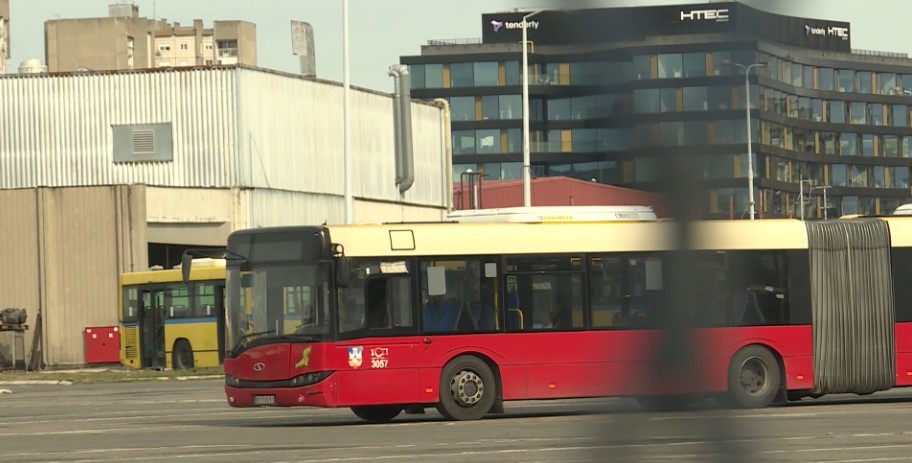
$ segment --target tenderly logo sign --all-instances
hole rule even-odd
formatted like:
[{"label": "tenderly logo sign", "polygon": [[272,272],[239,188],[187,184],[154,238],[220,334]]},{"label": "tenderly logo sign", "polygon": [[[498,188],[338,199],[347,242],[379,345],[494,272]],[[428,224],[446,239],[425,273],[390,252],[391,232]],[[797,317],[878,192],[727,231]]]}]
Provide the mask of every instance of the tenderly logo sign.
[{"label": "tenderly logo sign", "polygon": [[848,40],[848,28],[835,26],[827,27],[812,27],[808,25],[804,25],[805,36],[829,36],[838,37],[844,40]]},{"label": "tenderly logo sign", "polygon": [[[513,22],[492,20],[491,24],[495,33],[503,28],[508,30],[519,29],[523,29],[523,22],[519,21]],[[539,21],[526,21],[526,24],[529,29],[537,30],[539,26]]]}]

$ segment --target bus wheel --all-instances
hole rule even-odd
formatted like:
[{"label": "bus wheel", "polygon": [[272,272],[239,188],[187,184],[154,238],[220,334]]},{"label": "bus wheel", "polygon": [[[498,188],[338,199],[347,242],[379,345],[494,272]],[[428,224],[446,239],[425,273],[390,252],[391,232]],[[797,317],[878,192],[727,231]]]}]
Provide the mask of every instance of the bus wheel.
[{"label": "bus wheel", "polygon": [[732,358],[729,368],[729,396],[734,405],[743,408],[761,408],[770,404],[780,391],[781,377],[778,361],[768,349],[758,346],[748,346],[737,352]]},{"label": "bus wheel", "polygon": [[403,409],[402,407],[394,406],[360,406],[358,407],[351,407],[351,409],[355,415],[364,420],[369,422],[376,423],[387,422],[393,419],[400,414]]},{"label": "bus wheel", "polygon": [[440,401],[437,407],[439,412],[445,417],[452,420],[475,420],[483,418],[491,409],[495,401],[497,393],[494,374],[486,363],[477,357],[467,355],[455,358],[444,367],[441,374],[439,391]]},{"label": "bus wheel", "polygon": [[179,369],[183,370],[188,369],[192,369],[194,365],[193,351],[188,341],[184,339],[179,339],[174,343],[172,358],[172,368],[176,370]]}]

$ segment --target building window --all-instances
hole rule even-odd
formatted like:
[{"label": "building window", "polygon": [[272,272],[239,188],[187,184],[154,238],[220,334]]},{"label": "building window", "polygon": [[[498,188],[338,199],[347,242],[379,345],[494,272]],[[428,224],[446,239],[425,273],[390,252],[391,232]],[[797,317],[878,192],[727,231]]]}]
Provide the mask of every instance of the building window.
[{"label": "building window", "polygon": [[659,112],[660,108],[659,101],[659,89],[637,89],[633,91],[633,102],[634,112],[639,113],[654,113]]},{"label": "building window", "polygon": [[731,87],[724,86],[722,87],[717,86],[708,88],[708,106],[710,110],[726,110],[731,109]]},{"label": "building window", "polygon": [[180,50],[184,50],[184,51],[188,50],[188,44],[186,43],[181,43],[180,46]]},{"label": "building window", "polygon": [[891,125],[895,127],[908,127],[908,107],[905,105],[891,105],[891,114],[892,116]]},{"label": "building window", "polygon": [[846,119],[845,115],[846,111],[846,102],[842,101],[827,101],[827,110],[828,122],[842,124],[846,123]]},{"label": "building window", "polygon": [[857,84],[856,82],[856,91],[860,93],[867,94],[872,93],[872,73],[869,71],[860,71],[856,73]]},{"label": "building window", "polygon": [[830,181],[833,187],[843,187],[847,186],[847,166],[843,164],[832,164],[831,169]]},{"label": "building window", "polygon": [[453,121],[471,121],[476,119],[475,112],[475,98],[470,96],[466,97],[454,97],[450,98],[450,107]]},{"label": "building window", "polygon": [[420,89],[425,88],[425,66],[420,64],[412,64],[407,66],[410,74],[410,85],[411,89]]},{"label": "building window", "polygon": [[869,105],[868,113],[869,115],[869,125],[880,126],[884,125],[883,122],[883,104],[873,103]]},{"label": "building window", "polygon": [[831,132],[825,132],[820,134],[821,141],[823,148],[822,154],[831,155],[837,155],[836,142],[836,134]]},{"label": "building window", "polygon": [[[633,77],[637,80],[644,80],[651,79],[651,56],[647,55],[640,55],[638,56],[634,56],[633,61]],[[912,82],[910,79],[910,85]],[[912,88],[912,85],[909,86]]]},{"label": "building window", "polygon": [[841,92],[855,92],[855,71],[841,69],[837,71],[837,80],[838,78],[837,90]]},{"label": "building window", "polygon": [[424,88],[432,88],[432,89],[444,87],[443,82],[443,64],[426,64],[424,67],[425,84]]},{"label": "building window", "polygon": [[498,62],[476,62],[474,65],[474,86],[498,86]]},{"label": "building window", "polygon": [[452,132],[453,142],[453,155],[471,154],[475,154],[476,150],[475,134],[475,130],[455,130]]},{"label": "building window", "polygon": [[520,65],[518,61],[508,61],[504,63],[505,73],[505,85],[520,85],[521,83],[520,68],[519,70]]},{"label": "building window", "polygon": [[520,95],[499,95],[499,113],[500,119],[522,119],[522,101]]},{"label": "building window", "polygon": [[452,63],[450,66],[450,87],[471,87],[474,83],[474,68],[473,63]]},{"label": "building window", "polygon": [[897,86],[897,75],[893,73],[877,73],[877,84],[879,89],[879,93],[885,95],[890,95],[894,94],[894,91]]},{"label": "building window", "polygon": [[549,100],[547,106],[548,120],[571,120],[571,98],[563,98],[559,99]]},{"label": "building window", "polygon": [[698,77],[706,75],[706,66],[705,53],[701,52],[697,53],[683,53],[683,77]]},{"label": "building window", "polygon": [[814,85],[813,80],[814,68],[813,66],[805,65],[803,68],[803,86],[806,88],[813,89]]},{"label": "building window", "polygon": [[872,157],[876,155],[874,147],[874,135],[870,134],[861,134],[862,142],[862,155],[866,157]]},{"label": "building window", "polygon": [[840,155],[845,156],[854,156],[859,154],[858,151],[857,141],[858,135],[854,133],[840,133]]},{"label": "building window", "polygon": [[708,109],[708,96],[707,87],[684,87],[682,92],[683,94],[683,111],[704,111]]},{"label": "building window", "polygon": [[734,73],[733,66],[724,63],[731,61],[731,53],[727,51],[712,52],[713,75],[729,75]]},{"label": "building window", "polygon": [[876,188],[884,188],[884,178],[885,180],[884,171],[884,166],[873,166],[872,172],[873,174],[873,185],[870,185]]},{"label": "building window", "polygon": [[830,68],[818,68],[818,81],[817,90],[823,90],[830,91],[834,90],[834,70]]},{"label": "building window", "polygon": [[658,78],[678,78],[682,77],[683,71],[682,54],[661,54],[657,56],[658,66]]},{"label": "building window", "polygon": [[862,102],[850,102],[850,120],[852,124],[866,124],[868,118],[867,109],[867,105]]},{"label": "building window", "polygon": [[499,95],[488,95],[481,97],[482,116],[482,120],[495,120],[500,119],[499,102]]},{"label": "building window", "polygon": [[883,155],[886,157],[899,157],[899,137],[892,135],[882,135],[882,145]]},{"label": "building window", "polygon": [[476,130],[476,149],[478,154],[497,154],[501,153],[500,130],[496,129],[490,129],[486,130]]}]

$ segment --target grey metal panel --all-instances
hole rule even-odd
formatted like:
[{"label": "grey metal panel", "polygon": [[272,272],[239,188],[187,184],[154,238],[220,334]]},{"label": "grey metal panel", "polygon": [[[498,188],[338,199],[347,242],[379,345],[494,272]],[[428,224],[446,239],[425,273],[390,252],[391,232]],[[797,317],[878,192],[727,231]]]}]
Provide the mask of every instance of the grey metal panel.
[{"label": "grey metal panel", "polygon": [[118,276],[121,272],[146,268],[146,258],[144,197],[141,186],[120,186],[53,189],[0,190],[0,253],[4,258],[4,265],[0,267],[0,305],[20,306],[28,309],[30,329],[27,333],[26,346],[31,347],[31,339],[39,307],[42,311],[44,361],[49,365],[80,365],[84,363],[83,331],[86,327],[117,325]]},{"label": "grey metal panel", "polygon": [[[240,152],[241,186],[343,195],[342,133],[342,88],[335,84],[298,78],[293,76],[241,69],[238,86],[240,90]],[[391,96],[356,90],[352,92],[352,121],[353,193],[355,197],[437,206],[446,203],[439,184],[446,180],[442,160],[441,109],[422,103],[412,103],[413,136],[415,155],[415,186],[401,196],[395,183],[395,159],[394,126],[392,118],[393,102]]]},{"label": "grey metal panel", "polygon": [[879,220],[860,220],[854,221],[807,223],[810,254],[810,265],[813,347],[814,392],[822,394],[851,392],[865,393],[888,389],[895,385],[895,318],[890,256],[890,236],[886,222]]},{"label": "grey metal panel", "polygon": [[170,123],[154,124],[118,125],[112,126],[113,162],[140,162],[173,161],[172,127]]},{"label": "grey metal panel", "polygon": [[38,276],[40,269],[38,247],[38,230],[36,194],[34,190],[9,190],[0,192],[0,255],[3,263],[0,267],[0,309],[8,307],[26,308],[28,316],[27,323],[30,328],[25,334],[25,343],[27,350],[31,345],[34,326],[40,303],[40,294],[41,288]]},{"label": "grey metal panel", "polygon": [[[5,129],[0,141],[0,189],[42,186],[70,186],[133,183],[167,186],[230,186],[236,170],[236,114],[235,69],[215,69],[50,76],[46,75],[0,76],[0,125]],[[114,164],[112,125],[172,123],[174,156],[172,162],[148,164]]]}]

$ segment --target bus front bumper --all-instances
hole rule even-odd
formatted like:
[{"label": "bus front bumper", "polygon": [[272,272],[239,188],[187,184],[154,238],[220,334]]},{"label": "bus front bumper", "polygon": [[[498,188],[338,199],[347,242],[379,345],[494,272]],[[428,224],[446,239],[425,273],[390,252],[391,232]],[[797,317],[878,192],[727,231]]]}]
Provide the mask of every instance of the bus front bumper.
[{"label": "bus front bumper", "polygon": [[297,387],[277,388],[253,388],[225,386],[226,397],[230,406],[242,408],[247,407],[285,407],[306,406],[331,408],[337,406],[335,382],[333,376],[315,384]]}]

